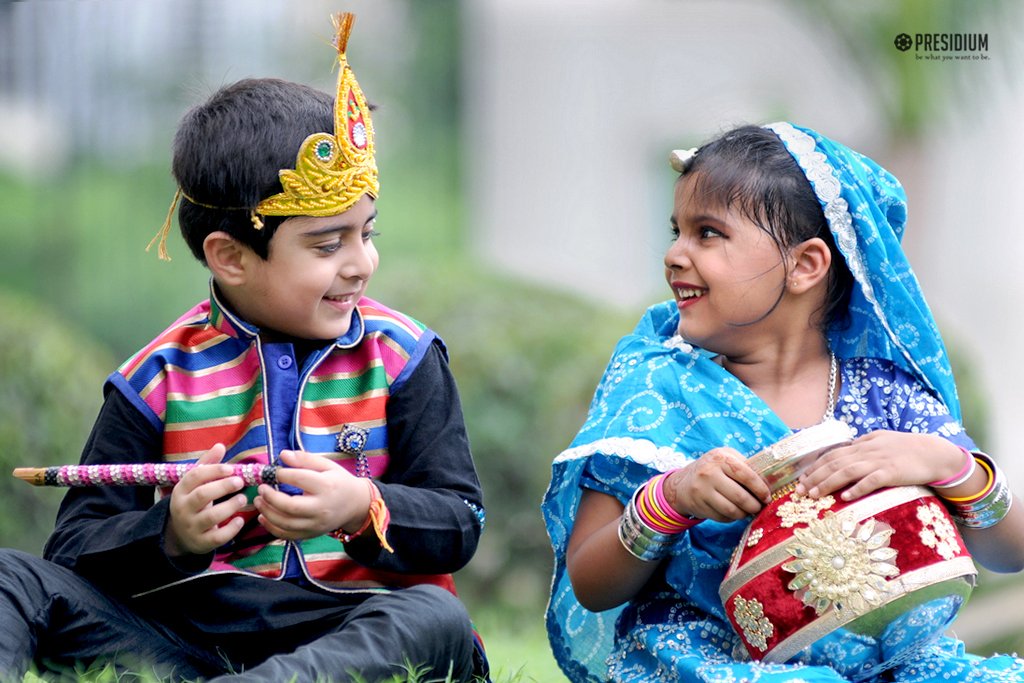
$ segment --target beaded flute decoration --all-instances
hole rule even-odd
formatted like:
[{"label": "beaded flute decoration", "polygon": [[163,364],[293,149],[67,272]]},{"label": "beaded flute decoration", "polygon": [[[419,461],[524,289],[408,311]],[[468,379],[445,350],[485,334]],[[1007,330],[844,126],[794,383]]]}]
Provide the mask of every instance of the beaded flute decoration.
[{"label": "beaded flute decoration", "polygon": [[[137,464],[70,465],[35,468],[15,468],[12,475],[35,486],[53,486],[74,487],[97,486],[173,486],[191,469],[198,463],[147,463]],[[277,481],[277,466],[249,463],[234,465],[232,476],[240,476],[246,485],[255,486],[263,483],[274,485]]]}]

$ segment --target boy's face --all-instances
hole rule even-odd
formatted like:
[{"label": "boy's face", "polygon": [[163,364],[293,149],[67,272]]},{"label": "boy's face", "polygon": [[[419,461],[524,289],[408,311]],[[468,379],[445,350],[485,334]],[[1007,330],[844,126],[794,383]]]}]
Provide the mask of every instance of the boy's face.
[{"label": "boy's face", "polygon": [[343,336],[350,327],[352,314],[379,262],[379,257],[373,241],[376,212],[374,200],[365,194],[347,211],[331,217],[290,217],[279,226],[270,243],[268,259],[252,261],[253,273],[231,298],[232,303],[245,318],[265,331],[272,331],[297,338],[328,340]]}]

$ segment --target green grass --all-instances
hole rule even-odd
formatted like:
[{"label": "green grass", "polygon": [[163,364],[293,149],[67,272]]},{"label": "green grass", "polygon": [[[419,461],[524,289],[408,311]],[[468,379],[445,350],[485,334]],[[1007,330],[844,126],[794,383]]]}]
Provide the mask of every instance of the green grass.
[{"label": "green grass", "polygon": [[495,609],[473,612],[475,624],[483,639],[491,669],[494,683],[556,683],[567,680],[555,662],[548,643],[542,614],[510,617]]}]

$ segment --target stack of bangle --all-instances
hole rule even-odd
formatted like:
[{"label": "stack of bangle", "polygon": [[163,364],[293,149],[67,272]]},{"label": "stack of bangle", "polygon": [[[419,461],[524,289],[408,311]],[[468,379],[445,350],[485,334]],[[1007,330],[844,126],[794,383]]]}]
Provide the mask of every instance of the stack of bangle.
[{"label": "stack of bangle", "polygon": [[618,530],[619,539],[625,549],[640,560],[649,561],[661,559],[667,555],[674,540],[680,534],[703,520],[682,515],[669,505],[664,494],[664,484],[670,472],[656,476],[638,488],[625,508],[621,517]]},{"label": "stack of bangle", "polygon": [[[963,497],[948,497],[939,492],[949,509],[954,521],[967,528],[984,529],[993,526],[1002,520],[1008,514],[1012,501],[1012,494],[1002,471],[985,453],[972,453],[972,460],[986,472],[988,477],[985,487],[978,493]],[[939,482],[940,486],[932,485],[937,488],[949,488],[956,484],[947,484]],[[956,483],[962,483],[968,479],[965,477]],[[958,474],[953,480],[961,479]]]}]

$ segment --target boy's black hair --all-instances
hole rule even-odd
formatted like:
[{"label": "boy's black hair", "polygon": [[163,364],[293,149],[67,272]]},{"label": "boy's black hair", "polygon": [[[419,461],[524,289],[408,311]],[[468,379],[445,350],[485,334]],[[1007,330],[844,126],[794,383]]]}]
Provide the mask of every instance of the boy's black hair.
[{"label": "boy's black hair", "polygon": [[783,256],[787,249],[813,237],[821,238],[828,246],[832,256],[825,301],[822,312],[821,327],[826,332],[834,327],[843,328],[848,324],[848,306],[854,281],[845,259],[839,251],[815,192],[798,164],[775,133],[763,127],[747,125],[730,131],[699,148],[683,175],[693,175],[697,184],[694,190],[707,200],[722,207],[734,209],[757,225],[770,236]]},{"label": "boy's black hair", "polygon": [[224,231],[266,260],[274,232],[286,217],[265,216],[263,229],[257,230],[251,220],[251,210],[263,199],[282,191],[278,176],[279,170],[293,168],[300,145],[309,134],[334,131],[334,97],[304,85],[277,79],[246,79],[220,88],[205,102],[191,109],[183,116],[173,141],[172,172],[183,194],[178,211],[178,220],[182,235],[195,257],[205,263],[203,240],[213,231]]}]

